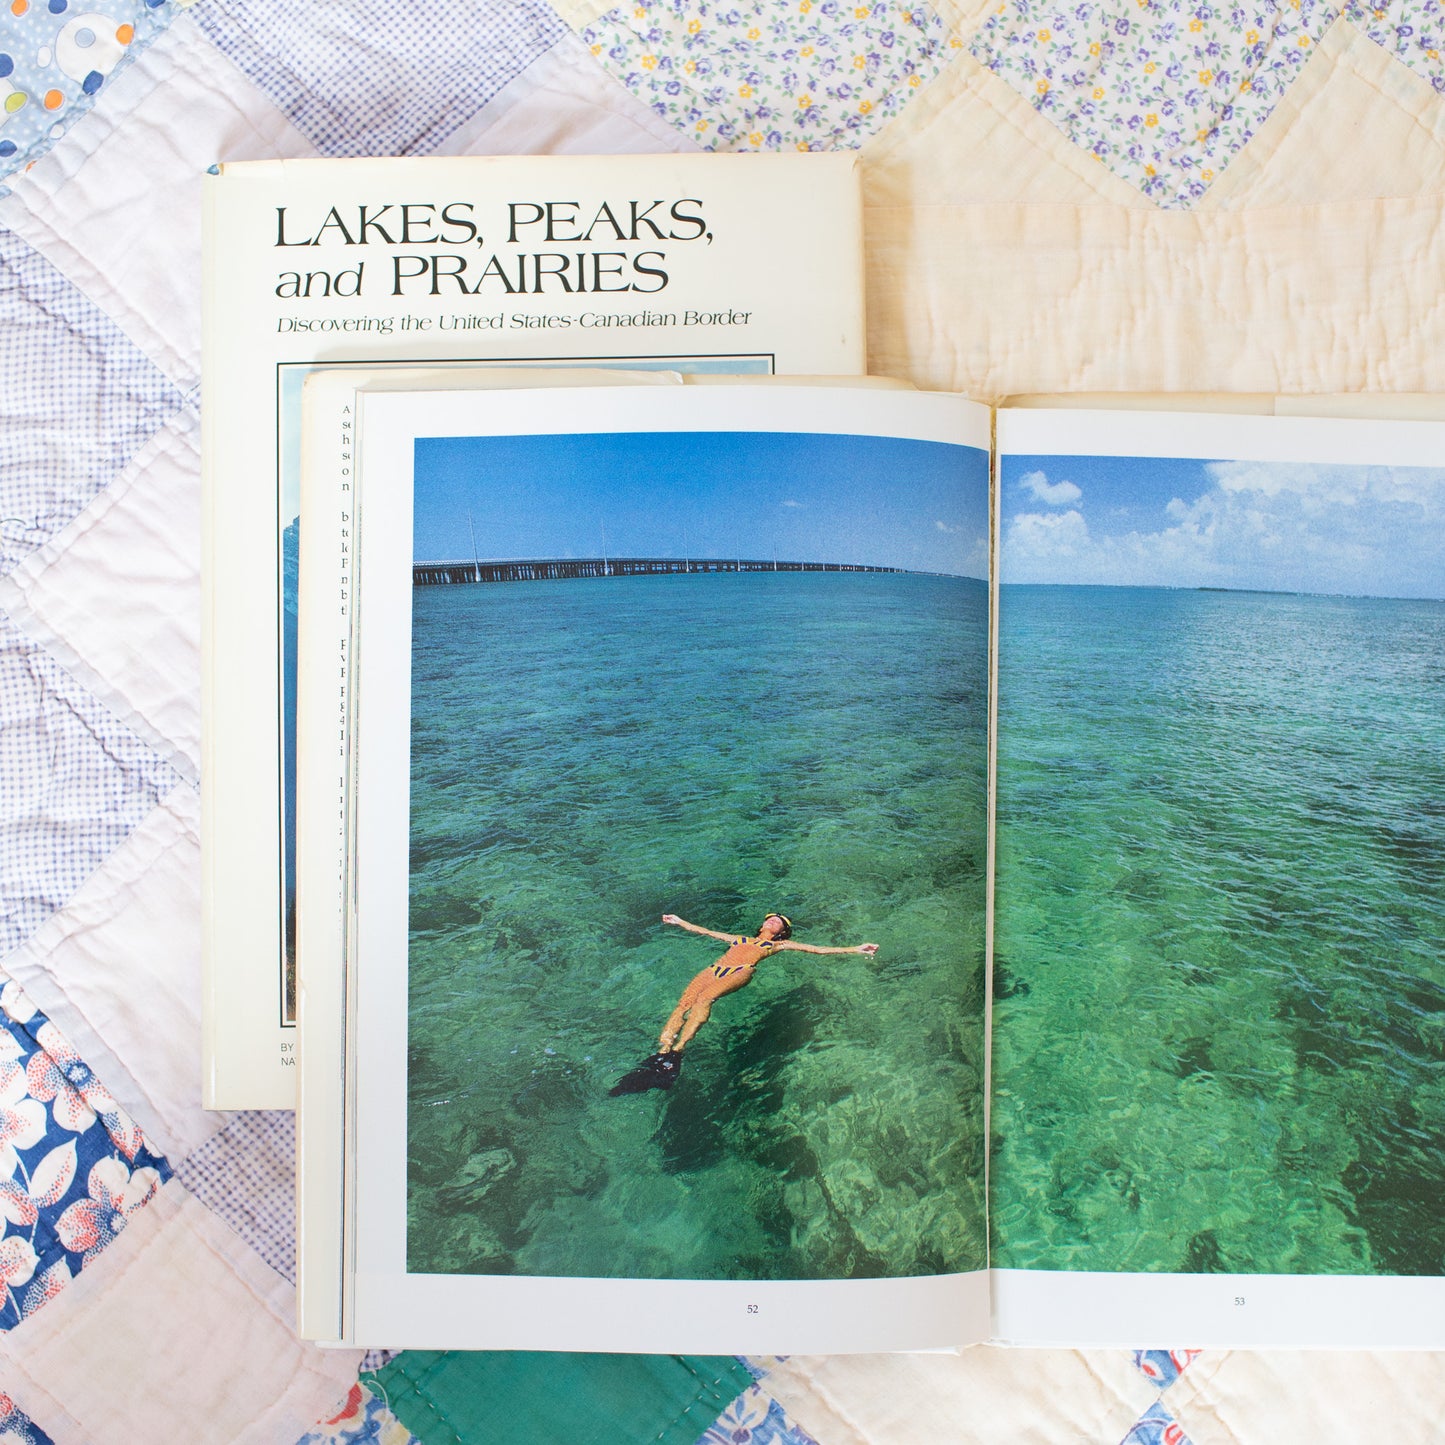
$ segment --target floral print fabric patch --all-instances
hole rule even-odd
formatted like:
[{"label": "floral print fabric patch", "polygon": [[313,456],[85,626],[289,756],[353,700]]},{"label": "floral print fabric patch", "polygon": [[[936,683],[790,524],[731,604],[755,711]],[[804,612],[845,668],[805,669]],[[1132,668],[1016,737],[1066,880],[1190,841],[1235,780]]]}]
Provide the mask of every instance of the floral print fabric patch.
[{"label": "floral print fabric patch", "polygon": [[700,1438],[696,1445],[816,1445],[814,1438],[790,1420],[777,1401],[770,1398],[760,1386],[754,1386],[735,1400]]},{"label": "floral print fabric patch", "polygon": [[298,1440],[295,1445],[416,1445],[415,1437],[393,1416],[380,1397],[358,1382],[351,1390],[336,1414],[320,1422]]},{"label": "floral print fabric patch", "polygon": [[1248,142],[1299,73],[1315,45],[1340,12],[1339,0],[1291,0],[1279,6],[1246,0],[1136,0],[1070,4],[1065,0],[1005,0],[972,40],[970,51],[1071,139],[1162,206],[1180,208],[1197,202],[1230,158]]},{"label": "floral print fabric patch", "polygon": [[853,149],[904,107],[911,96],[938,73],[960,41],[950,40],[940,19],[926,3],[849,3],[845,0],[786,0],[782,3],[711,4],[685,0],[642,0],[617,7],[581,33],[598,62],[660,115],[708,150]]},{"label": "floral print fabric patch", "polygon": [[151,1152],[138,1125],[123,1111],[49,1021],[35,1009],[13,979],[0,990],[0,1291],[0,1329],[11,1328],[54,1296],[122,1231],[131,1215],[146,1204],[172,1172],[163,1158]]},{"label": "floral print fabric patch", "polygon": [[1375,5],[1352,3],[1345,8],[1345,17],[1378,44],[1429,82],[1437,93],[1445,93],[1445,9],[1438,0],[1389,0],[1389,3]]}]

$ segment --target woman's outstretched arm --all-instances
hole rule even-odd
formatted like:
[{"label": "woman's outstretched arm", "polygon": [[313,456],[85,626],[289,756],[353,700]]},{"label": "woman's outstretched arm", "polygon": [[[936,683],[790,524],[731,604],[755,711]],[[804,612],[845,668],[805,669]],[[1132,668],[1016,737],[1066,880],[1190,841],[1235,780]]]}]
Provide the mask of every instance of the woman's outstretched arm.
[{"label": "woman's outstretched arm", "polygon": [[871,957],[877,952],[879,945],[870,942],[848,947],[825,947],[787,940],[776,944],[776,949],[798,951],[816,954],[863,954]]},{"label": "woman's outstretched arm", "polygon": [[674,914],[663,914],[662,921],[666,924],[679,927],[687,931],[728,943],[733,943],[737,941],[737,935],[719,932],[689,922]]}]

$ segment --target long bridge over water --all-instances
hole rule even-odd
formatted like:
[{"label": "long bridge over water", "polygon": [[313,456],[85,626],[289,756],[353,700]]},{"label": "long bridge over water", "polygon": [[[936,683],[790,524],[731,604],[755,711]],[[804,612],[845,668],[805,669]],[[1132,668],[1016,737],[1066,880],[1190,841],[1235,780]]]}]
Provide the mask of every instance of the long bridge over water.
[{"label": "long bridge over water", "polygon": [[607,557],[584,559],[540,559],[497,561],[438,561],[413,564],[413,586],[598,578],[755,572],[807,572],[898,573],[907,569],[857,564],[732,558],[718,559],[643,557]]}]

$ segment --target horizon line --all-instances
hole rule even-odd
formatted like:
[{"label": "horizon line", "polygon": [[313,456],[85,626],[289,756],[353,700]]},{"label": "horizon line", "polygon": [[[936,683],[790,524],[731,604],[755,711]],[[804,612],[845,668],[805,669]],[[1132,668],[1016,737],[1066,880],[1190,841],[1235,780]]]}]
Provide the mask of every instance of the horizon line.
[{"label": "horizon line", "polygon": [[1392,600],[1445,602],[1445,597],[1424,594],[1410,595],[1395,593],[1380,593],[1256,587],[1201,584],[1036,581],[1022,582],[1000,580],[1000,587],[1027,586],[1060,586],[1124,590],[1157,590],[1297,597],[1337,598],[1349,600]]}]

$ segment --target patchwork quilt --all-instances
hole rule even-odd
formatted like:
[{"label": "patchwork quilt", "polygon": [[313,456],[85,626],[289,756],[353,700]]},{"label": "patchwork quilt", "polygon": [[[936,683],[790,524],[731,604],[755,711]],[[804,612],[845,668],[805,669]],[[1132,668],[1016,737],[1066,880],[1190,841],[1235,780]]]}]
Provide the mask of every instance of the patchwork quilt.
[{"label": "patchwork quilt", "polygon": [[866,165],[871,369],[981,398],[1042,391],[1430,392],[1445,384],[1445,12],[1437,0],[564,0],[319,4],[280,0],[7,0],[0,14],[0,1253],[0,1443],[217,1442],[665,1441],[779,1445],[1052,1440],[1154,1442],[1438,1440],[1445,1371],[1438,1356],[976,1350],[950,1355],[764,1360],[573,1357],[559,1385],[557,1363],[531,1356],[361,1355],[300,1345],[293,1337],[292,1116],[206,1113],[199,1104],[199,179],[211,162],[274,156],[855,148]]}]

